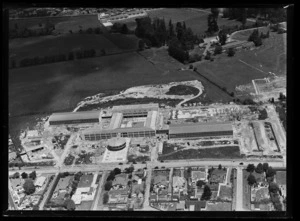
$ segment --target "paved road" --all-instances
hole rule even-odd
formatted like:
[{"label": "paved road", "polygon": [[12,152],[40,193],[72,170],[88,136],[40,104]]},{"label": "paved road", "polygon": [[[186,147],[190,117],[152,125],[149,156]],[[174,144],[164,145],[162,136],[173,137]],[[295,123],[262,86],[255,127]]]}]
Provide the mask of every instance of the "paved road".
[{"label": "paved road", "polygon": [[101,179],[98,185],[98,190],[96,191],[98,191],[95,197],[95,200],[93,201],[92,210],[97,210],[97,208],[100,197],[102,191],[102,187],[103,187],[106,176],[106,172],[103,172],[102,175]]},{"label": "paved road", "polygon": [[[242,159],[232,161],[231,159],[229,160],[211,159],[207,160],[206,158],[202,160],[194,160],[196,161],[189,160],[184,161],[162,162],[146,162],[146,164],[133,164],[135,169],[142,169],[145,167],[149,168],[160,167],[178,167],[201,166],[212,166],[216,167],[220,164],[227,167],[236,167],[240,166],[241,161],[245,163],[240,167],[245,167],[249,164],[257,164],[265,161],[258,161],[260,160],[252,161],[246,161]],[[120,168],[122,170],[130,166],[130,164],[126,164],[120,165],[117,163],[98,163],[100,164],[73,166],[75,167],[67,167],[65,166],[60,168],[60,170],[54,167],[45,169],[43,168],[39,169],[35,169],[36,172],[41,173],[57,173],[58,171],[63,172],[75,172],[82,171],[80,172],[99,171],[109,171],[116,167]],[[278,162],[274,161],[267,161],[269,165],[275,168],[285,168],[286,166],[283,160]],[[29,173],[33,171],[30,167],[30,169],[24,168],[19,171]],[[8,174],[13,175],[16,171],[10,170]]]},{"label": "paved road", "polygon": [[39,210],[43,210],[44,206],[49,195],[51,190],[52,189],[56,179],[57,179],[58,173],[58,171],[55,175],[54,179],[53,179],[49,185],[49,186],[46,192],[43,197],[43,199],[40,204],[39,206]]},{"label": "paved road", "polygon": [[234,210],[239,211],[244,211],[243,206],[243,174],[242,169],[243,168],[239,167],[237,169],[237,177],[236,194],[236,209]]}]

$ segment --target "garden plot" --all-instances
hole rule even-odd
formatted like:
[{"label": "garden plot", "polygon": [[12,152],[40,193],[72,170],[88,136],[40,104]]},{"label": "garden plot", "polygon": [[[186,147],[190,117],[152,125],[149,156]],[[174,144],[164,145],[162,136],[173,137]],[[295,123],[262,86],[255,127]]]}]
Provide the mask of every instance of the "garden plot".
[{"label": "garden plot", "polygon": [[194,95],[193,94],[185,95],[167,95],[168,92],[171,87],[179,85],[184,85],[191,86],[197,88],[199,91],[198,97],[202,94],[203,86],[201,82],[196,80],[192,81],[172,82],[168,84],[153,85],[149,85],[134,87],[128,89],[124,91],[121,91],[120,94],[110,96],[102,97],[100,96],[102,95],[96,95],[85,100],[79,103],[77,107],[75,108],[74,112],[76,112],[79,108],[83,106],[92,104],[103,103],[116,100],[130,98],[145,98],[172,99],[190,99],[194,97]]}]

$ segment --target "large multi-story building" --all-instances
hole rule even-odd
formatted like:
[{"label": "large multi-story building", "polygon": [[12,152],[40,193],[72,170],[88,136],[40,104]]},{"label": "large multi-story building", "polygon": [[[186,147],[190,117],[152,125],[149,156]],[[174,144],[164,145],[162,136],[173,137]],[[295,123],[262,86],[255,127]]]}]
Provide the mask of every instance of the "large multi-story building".
[{"label": "large multi-story building", "polygon": [[109,139],[115,137],[151,137],[156,135],[156,126],[158,122],[158,104],[146,104],[142,105],[138,105],[116,106],[112,107],[112,116],[108,128],[104,128],[101,124],[96,127],[87,129],[82,132],[83,138],[86,140],[92,141],[104,139]]}]

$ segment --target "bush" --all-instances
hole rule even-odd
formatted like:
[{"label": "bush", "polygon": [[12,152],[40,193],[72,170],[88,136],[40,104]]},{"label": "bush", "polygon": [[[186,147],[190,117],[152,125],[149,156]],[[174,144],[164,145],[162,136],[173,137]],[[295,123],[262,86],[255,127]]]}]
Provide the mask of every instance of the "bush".
[{"label": "bush", "polygon": [[223,49],[222,46],[218,45],[215,47],[214,54],[214,55],[221,54]]},{"label": "bush", "polygon": [[228,56],[231,57],[235,55],[235,49],[233,48],[229,48],[227,52]]}]

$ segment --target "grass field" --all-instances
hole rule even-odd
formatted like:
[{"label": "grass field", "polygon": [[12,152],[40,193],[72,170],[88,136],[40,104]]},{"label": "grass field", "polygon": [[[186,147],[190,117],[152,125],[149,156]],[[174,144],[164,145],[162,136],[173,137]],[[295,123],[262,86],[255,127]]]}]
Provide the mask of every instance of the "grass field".
[{"label": "grass field", "polygon": [[[148,12],[149,16],[152,18],[158,17],[159,18],[164,18],[168,25],[169,20],[171,19],[173,23],[185,21],[186,25],[186,27],[190,27],[193,31],[196,34],[200,34],[200,35],[204,34],[207,29],[208,29],[207,22],[207,18],[210,11],[208,11],[208,13],[202,11],[198,11],[190,9],[184,8],[164,8],[166,9],[162,9]],[[241,25],[241,22],[234,20],[230,20],[223,18],[219,17],[218,20],[218,26],[220,27],[224,25],[226,26],[230,26]],[[248,21],[247,21],[246,25],[251,24],[253,23]]]},{"label": "grass field", "polygon": [[48,112],[68,110],[72,110],[83,98],[99,93],[111,90],[122,90],[134,86],[149,84],[167,83],[173,81],[178,81],[195,80],[194,76],[174,71],[164,74],[154,66],[139,55],[135,53],[121,54],[95,58],[50,64],[10,70],[9,75],[9,112],[13,115],[23,114],[35,112]]},{"label": "grass field", "polygon": [[15,58],[16,62],[24,58],[39,56],[45,56],[61,54],[68,54],[71,50],[88,49],[94,49],[99,52],[101,49],[105,49],[107,53],[111,53],[118,52],[122,51],[122,48],[119,48],[124,38],[128,41],[122,44],[126,46],[132,47],[131,39],[126,39],[126,37],[120,38],[120,42],[117,41],[115,36],[111,36],[114,42],[118,42],[118,47],[116,44],[109,40],[109,36],[89,34],[66,34],[68,35],[50,36],[45,36],[28,38],[24,38],[14,39],[10,41],[9,46],[9,52],[11,57]]},{"label": "grass field", "polygon": [[[268,76],[268,72],[273,72],[277,74],[285,74],[285,69],[283,63],[285,63],[281,55],[285,50],[284,42],[285,34],[281,35],[276,33],[270,33],[270,38],[263,40],[263,46],[251,51],[249,50],[243,50],[237,51],[234,57],[229,57],[225,54],[220,55],[216,57],[215,61],[211,62],[204,62],[198,65],[197,66],[197,71],[220,85],[224,85],[229,92],[234,91],[236,86],[251,83],[251,79],[263,78]],[[239,60],[245,61],[248,65],[246,65]],[[256,70],[255,68],[262,70],[260,71]],[[279,55],[282,60],[278,59]],[[248,66],[250,65],[254,67],[254,68]]]},{"label": "grass field", "polygon": [[80,26],[82,29],[86,29],[90,27],[94,28],[95,27],[102,27],[102,25],[98,20],[97,15],[84,15],[80,16],[67,16],[63,17],[39,18],[31,18],[15,20],[10,20],[9,23],[9,29],[14,29],[16,22],[18,26],[18,29],[30,28],[34,28],[35,27],[40,23],[44,23],[48,21],[53,24],[55,25],[55,32],[60,33],[69,33],[69,30],[76,32],[80,30]]}]

